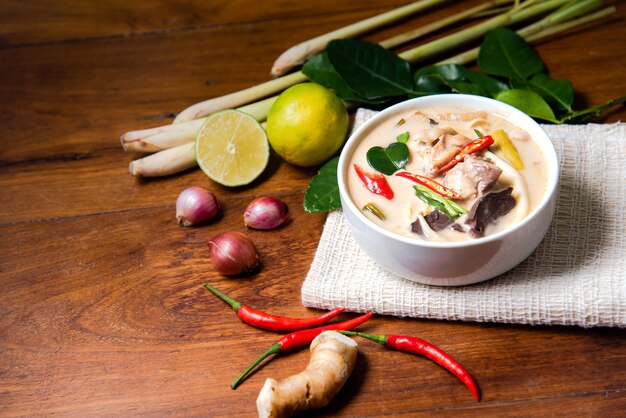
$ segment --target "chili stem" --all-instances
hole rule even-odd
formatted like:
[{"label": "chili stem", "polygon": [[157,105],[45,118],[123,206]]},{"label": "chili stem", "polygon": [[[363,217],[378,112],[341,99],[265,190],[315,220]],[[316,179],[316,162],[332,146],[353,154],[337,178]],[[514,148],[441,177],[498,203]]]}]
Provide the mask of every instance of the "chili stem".
[{"label": "chili stem", "polygon": [[385,335],[375,335],[354,331],[347,331],[341,330],[337,332],[339,332],[345,335],[352,336],[357,336],[368,339],[377,343],[384,346],[387,344],[387,336]]},{"label": "chili stem", "polygon": [[237,313],[242,305],[242,303],[230,297],[207,283],[206,282],[203,286],[217,296],[225,302],[230,305],[232,309]]},{"label": "chili stem", "polygon": [[281,349],[281,345],[279,343],[275,343],[265,352],[260,356],[248,367],[244,371],[236,380],[231,383],[231,389],[236,389],[239,385],[252,370],[266,358],[271,355],[280,353]]}]

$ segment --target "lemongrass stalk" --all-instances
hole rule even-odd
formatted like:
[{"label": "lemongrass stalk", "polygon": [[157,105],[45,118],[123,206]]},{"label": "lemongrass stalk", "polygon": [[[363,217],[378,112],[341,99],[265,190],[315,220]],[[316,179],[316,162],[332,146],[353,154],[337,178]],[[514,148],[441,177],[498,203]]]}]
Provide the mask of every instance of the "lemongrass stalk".
[{"label": "lemongrass stalk", "polygon": [[504,4],[508,4],[512,2],[512,0],[495,0],[481,4],[477,6],[448,17],[440,19],[410,31],[398,35],[380,42],[379,44],[385,48],[390,49],[402,44],[416,39],[468,18],[477,16],[481,12],[483,12],[497,6]]},{"label": "lemongrass stalk", "polygon": [[[475,14],[474,17],[487,17],[492,16],[509,11],[512,7],[507,7],[503,6],[504,7],[495,7]],[[521,4],[519,0],[514,0],[512,8],[514,10],[518,10],[522,8],[527,7],[535,3],[535,1],[527,1]]]},{"label": "lemongrass stalk", "polygon": [[272,106],[278,97],[279,96],[273,96],[266,99],[247,105],[239,107],[236,109],[251,116],[259,122],[262,122],[266,120],[270,110]]},{"label": "lemongrass stalk", "polygon": [[[409,62],[416,63],[429,59],[436,55],[446,52],[452,49],[463,45],[484,36],[488,32],[497,28],[517,23],[556,9],[570,0],[549,0],[537,3],[535,2],[530,6],[517,8],[489,19],[476,25],[409,50],[398,55]],[[530,3],[533,0],[530,0],[526,3]]]},{"label": "lemongrass stalk", "polygon": [[394,22],[413,14],[446,1],[448,0],[420,0],[412,3],[344,27],[316,37],[294,46],[288,49],[279,56],[274,63],[271,70],[271,74],[276,77],[284,74],[293,68],[303,63],[309,58],[324,50],[327,44],[332,40],[353,37],[374,29]]},{"label": "lemongrass stalk", "polygon": [[[615,7],[608,7],[591,14],[573,20],[568,20],[563,23],[555,24],[554,16],[550,19],[553,23],[549,27],[544,24],[537,24],[541,22],[534,23],[517,31],[517,33],[530,43],[547,37],[559,32],[596,20],[606,17],[615,11]],[[466,64],[477,60],[479,52],[479,47],[476,47],[457,55],[438,62],[437,64]],[[570,19],[575,15],[569,15]],[[548,19],[549,16],[544,19]]]},{"label": "lemongrass stalk", "polygon": [[558,24],[531,35],[524,36],[527,41],[532,42],[549,37],[557,33],[565,31],[606,17],[617,11],[615,7],[611,6],[602,9],[594,13],[573,20]]},{"label": "lemongrass stalk", "polygon": [[524,28],[524,33],[527,35],[541,31],[549,27],[580,16],[599,9],[603,4],[603,0],[579,0],[567,4],[540,20]]},{"label": "lemongrass stalk", "polygon": [[179,123],[184,122],[202,117],[220,110],[236,108],[256,101],[263,98],[281,91],[295,84],[307,81],[306,76],[300,71],[278,78],[260,84],[234,93],[200,102],[189,107],[180,112],[172,123]]},{"label": "lemongrass stalk", "polygon": [[205,121],[206,117],[174,125],[170,124],[154,128],[128,132],[120,137],[121,144],[125,151],[132,152],[143,152],[148,153],[155,152],[181,145],[193,141],[197,133]]},{"label": "lemongrass stalk", "polygon": [[193,167],[197,165],[194,152],[194,142],[188,143],[164,150],[140,159],[132,161],[129,166],[130,173],[134,176],[151,177],[164,176],[180,172]]},{"label": "lemongrass stalk", "polygon": [[[206,119],[206,117],[177,124],[171,124],[149,129],[140,130],[128,132],[121,136],[120,140],[125,151],[138,152],[156,152],[190,142],[194,141],[197,134]],[[262,122],[266,119],[272,105],[278,96],[274,96],[267,99],[248,105],[237,108],[237,110],[248,114],[256,119],[257,121]]]},{"label": "lemongrass stalk", "polygon": [[471,17],[478,18],[489,17],[500,14],[506,12],[512,8],[509,6],[499,6],[501,7],[496,7],[485,10],[481,12],[476,13]]}]

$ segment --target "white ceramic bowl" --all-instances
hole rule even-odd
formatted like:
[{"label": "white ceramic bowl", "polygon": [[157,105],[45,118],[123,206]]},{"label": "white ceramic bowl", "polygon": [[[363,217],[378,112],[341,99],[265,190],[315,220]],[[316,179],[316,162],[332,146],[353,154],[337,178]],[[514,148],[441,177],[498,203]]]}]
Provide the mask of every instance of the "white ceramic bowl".
[{"label": "white ceramic bowl", "polygon": [[[445,94],[412,99],[387,108],[368,120],[353,133],[342,150],[338,166],[338,182],[343,212],[354,238],[368,255],[391,272],[401,277],[424,284],[445,286],[464,285],[480,282],[497,276],[513,268],[529,256],[537,247],[549,228],[554,213],[559,172],[559,164],[554,147],[547,135],[536,122],[518,109],[498,101],[478,96],[454,94]],[[523,220],[510,228],[498,233],[469,241],[445,243],[424,241],[398,235],[383,228],[369,220],[354,204],[347,191],[347,172],[352,153],[360,141],[371,129],[382,121],[406,110],[432,106],[452,106],[491,112],[505,118],[514,124],[526,130],[538,144],[547,161],[547,184],[545,194],[537,207]]]}]

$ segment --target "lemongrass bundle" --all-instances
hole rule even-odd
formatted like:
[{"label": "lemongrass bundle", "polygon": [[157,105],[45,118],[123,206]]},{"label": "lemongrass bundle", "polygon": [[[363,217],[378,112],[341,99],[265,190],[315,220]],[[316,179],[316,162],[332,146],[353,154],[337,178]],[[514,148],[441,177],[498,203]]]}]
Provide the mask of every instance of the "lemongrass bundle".
[{"label": "lemongrass bundle", "polygon": [[[194,141],[196,136],[206,119],[206,117],[177,124],[170,124],[154,128],[132,131],[126,133],[121,136],[120,140],[125,151],[140,152],[156,152],[173,147]],[[245,106],[236,109],[248,114],[260,122],[265,121],[271,107],[278,96],[274,96],[267,99]]]},{"label": "lemongrass bundle", "polygon": [[[168,175],[195,166],[192,142],[205,119],[186,119],[193,115],[204,115],[221,109],[241,106],[239,110],[246,111],[260,121],[265,119],[275,97],[253,103],[247,106],[243,105],[280,91],[294,84],[308,80],[300,71],[232,94],[197,104],[185,110],[186,115],[178,119],[178,124],[131,132],[122,136],[123,147],[128,150],[149,152],[160,151],[153,155],[134,161],[130,167],[132,175],[145,176]],[[602,0],[527,0],[500,14],[473,26],[399,54],[403,58],[412,62],[420,62],[481,37],[489,31],[498,27],[515,24],[551,12],[545,17],[519,30],[518,33],[530,42],[536,41],[568,29],[605,17],[614,12],[615,8],[609,7],[588,15],[583,15],[602,6]],[[428,31],[433,31],[484,11],[499,7],[507,0],[495,0],[479,7],[458,14],[444,20],[442,24],[427,25],[427,29],[415,30],[381,42],[381,45],[389,48],[404,42],[410,38],[423,35]],[[478,47],[440,62],[447,63],[465,64],[475,60],[478,54]]]}]

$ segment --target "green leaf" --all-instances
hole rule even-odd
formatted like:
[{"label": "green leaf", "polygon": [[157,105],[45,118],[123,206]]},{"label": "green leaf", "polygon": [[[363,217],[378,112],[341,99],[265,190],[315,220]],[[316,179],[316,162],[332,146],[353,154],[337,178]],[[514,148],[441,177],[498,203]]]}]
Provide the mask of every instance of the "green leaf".
[{"label": "green leaf", "polygon": [[442,196],[427,188],[421,185],[415,185],[416,194],[418,198],[428,205],[443,212],[449,219],[455,219],[459,217],[463,214],[467,213],[466,209],[455,202]]},{"label": "green leaf", "polygon": [[302,72],[312,81],[332,90],[343,100],[365,103],[373,103],[377,105],[378,101],[371,102],[354,92],[345,81],[337,72],[328,59],[327,52],[322,52],[309,59],[302,67]]},{"label": "green leaf", "polygon": [[397,141],[405,144],[408,142],[410,135],[408,131],[405,132],[400,134],[399,134],[396,139]]},{"label": "green leaf", "polygon": [[375,43],[354,39],[340,39],[331,41],[327,46],[328,59],[332,65],[354,92],[368,100],[372,100],[406,95],[412,91],[413,84],[410,63],[402,59],[392,52]]},{"label": "green leaf", "polygon": [[404,168],[409,159],[409,151],[407,145],[401,142],[395,142],[384,148],[377,146],[370,148],[366,154],[367,161],[371,167],[380,172],[387,175],[391,175],[398,170]]},{"label": "green leaf", "polygon": [[485,92],[477,85],[462,81],[453,81],[447,80],[439,74],[434,73],[430,74],[420,75],[416,82],[416,86],[415,90],[422,93],[422,95],[430,94],[453,93],[458,93],[478,95],[485,95]]},{"label": "green leaf", "polygon": [[511,83],[514,88],[529,88],[541,95],[549,104],[559,109],[571,112],[574,99],[574,90],[571,82],[567,80],[555,80],[543,73],[539,73],[534,75],[529,81],[516,80],[512,80]]},{"label": "green leaf", "polygon": [[469,82],[457,81],[448,81],[447,83],[451,86],[454,92],[464,94],[470,94],[474,95],[487,96],[487,93],[483,90],[481,86]]},{"label": "green leaf", "polygon": [[317,175],[312,178],[304,195],[304,210],[309,213],[316,212],[327,212],[332,210],[341,208],[338,183],[337,180],[337,169],[339,157],[335,157],[327,162],[325,165],[321,167]]},{"label": "green leaf", "polygon": [[559,123],[547,102],[537,93],[531,90],[525,89],[511,89],[502,92],[495,97],[495,99],[513,106],[524,112],[532,117],[548,121],[555,123]]},{"label": "green leaf", "polygon": [[535,74],[541,73],[544,69],[544,64],[538,55],[534,50],[525,40],[512,30],[507,28],[500,28],[492,31],[487,34],[480,47],[478,59],[478,66],[485,73],[504,77],[526,79]]},{"label": "green leaf", "polygon": [[483,138],[484,135],[483,134],[480,130],[476,129],[474,129],[474,131],[478,138]]},{"label": "green leaf", "polygon": [[415,86],[413,94],[411,96],[415,97],[420,96],[432,95],[439,94],[452,93],[453,91],[451,87],[447,84],[443,78],[437,75],[418,75],[415,81]]},{"label": "green leaf", "polygon": [[439,74],[446,80],[454,81],[455,80],[466,80],[462,72],[462,66],[454,64],[444,64],[440,65],[425,66],[421,68],[414,73],[416,78],[421,75]]},{"label": "green leaf", "polygon": [[441,77],[443,82],[453,90],[460,93],[475,94],[492,97],[501,91],[510,88],[507,84],[499,80],[482,73],[468,69],[460,65],[454,64],[444,64],[432,66],[424,67],[415,73],[416,81],[423,75],[437,75]]}]

